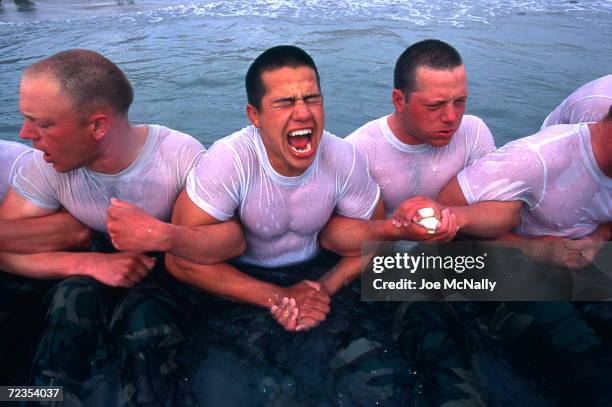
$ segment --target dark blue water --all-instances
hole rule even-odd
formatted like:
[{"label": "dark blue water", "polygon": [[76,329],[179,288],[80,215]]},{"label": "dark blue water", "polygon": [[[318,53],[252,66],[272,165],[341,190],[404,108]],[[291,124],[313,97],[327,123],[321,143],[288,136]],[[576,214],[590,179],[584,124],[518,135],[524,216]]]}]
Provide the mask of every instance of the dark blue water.
[{"label": "dark blue water", "polygon": [[16,139],[21,120],[18,110],[18,83],[22,69],[38,59],[66,48],[83,47],[101,52],[119,64],[135,85],[136,97],[131,113],[132,121],[163,124],[190,133],[207,145],[247,124],[244,108],[246,100],[243,84],[244,74],[253,58],[270,46],[285,43],[301,46],[313,55],[320,68],[326,101],[327,129],[343,137],[365,122],[391,111],[392,70],[396,58],[406,46],[415,41],[433,37],[448,41],[460,50],[468,68],[470,97],[467,112],[481,116],[491,127],[498,144],[535,132],[546,115],[568,94],[581,84],[612,71],[612,2],[603,0],[585,1],[520,0],[502,1],[454,1],[448,0],[401,2],[391,0],[353,1],[306,0],[210,1],[150,0],[121,5],[109,0],[39,0],[31,10],[20,10],[9,0],[3,0],[0,12],[0,138]]}]

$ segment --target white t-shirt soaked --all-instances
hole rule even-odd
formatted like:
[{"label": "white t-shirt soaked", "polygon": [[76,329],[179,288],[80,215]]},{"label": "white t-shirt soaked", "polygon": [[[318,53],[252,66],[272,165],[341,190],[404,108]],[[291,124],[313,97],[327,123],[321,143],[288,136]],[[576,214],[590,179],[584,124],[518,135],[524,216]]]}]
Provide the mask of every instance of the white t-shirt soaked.
[{"label": "white t-shirt soaked", "polygon": [[612,74],[610,74],[592,81],[580,87],[570,95],[552,112],[547,116],[542,125],[542,129],[555,124],[573,124],[598,121],[604,117],[612,103]]},{"label": "white t-shirt soaked", "polygon": [[187,175],[205,149],[197,140],[186,134],[161,126],[149,125],[147,137],[144,146],[136,159],[129,167],[117,174],[104,174],[81,168],[65,173],[56,172],[51,164],[46,163],[41,152],[36,151],[32,160],[20,168],[13,182],[13,189],[33,204],[40,207],[55,210],[62,206],[83,223],[95,230],[107,233],[106,220],[106,210],[110,203],[110,198],[117,198],[139,206],[157,219],[169,222],[175,201],[184,186]]},{"label": "white t-shirt soaked", "polygon": [[442,147],[434,147],[428,144],[413,145],[405,144],[397,139],[388,125],[388,116],[369,122],[348,136],[346,140],[353,144],[361,155],[366,159],[371,176],[380,187],[383,203],[389,217],[403,201],[418,195],[434,199],[443,187],[464,168],[496,148],[491,132],[483,121],[475,116],[465,115],[459,128],[453,136],[449,144]]},{"label": "white t-shirt soaked", "polygon": [[277,267],[304,262],[315,256],[319,250],[318,234],[326,225],[334,211],[343,216],[361,219],[370,219],[379,197],[379,188],[368,175],[366,164],[351,145],[327,132],[324,132],[314,161],[304,173],[295,177],[287,177],[279,174],[272,168],[258,130],[252,125],[216,142],[202,158],[188,177],[186,190],[189,197],[199,208],[223,222],[236,214],[241,221],[247,244],[247,250],[238,260],[244,263],[267,267]]},{"label": "white t-shirt soaked", "polygon": [[0,140],[0,202],[5,198],[18,167],[24,164],[32,155],[32,149],[22,143]]},{"label": "white t-shirt soaked", "polygon": [[457,177],[467,203],[490,200],[507,201],[520,200],[525,202],[521,214],[521,222],[516,230],[518,234],[529,237],[548,235],[571,238],[579,238],[591,234],[599,224],[612,221],[612,179],[607,177],[598,166],[593,155],[590,132],[587,124],[573,125],[558,125],[547,128],[532,136],[511,142],[488,155],[463,171]]}]

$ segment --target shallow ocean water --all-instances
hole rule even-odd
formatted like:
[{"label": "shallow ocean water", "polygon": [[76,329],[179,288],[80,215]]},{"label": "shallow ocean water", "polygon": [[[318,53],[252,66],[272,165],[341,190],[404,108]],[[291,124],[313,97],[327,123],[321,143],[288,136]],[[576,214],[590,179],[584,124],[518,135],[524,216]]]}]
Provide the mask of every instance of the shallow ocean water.
[{"label": "shallow ocean water", "polygon": [[606,0],[578,1],[539,0],[481,1],[306,0],[208,1],[160,0],[130,1],[91,0],[38,0],[32,9],[19,11],[12,1],[4,0],[0,8],[0,132],[0,138],[16,139],[21,121],[18,109],[18,84],[22,68],[43,57],[66,48],[83,47],[99,51],[118,63],[135,85],[136,98],[130,114],[133,121],[163,124],[192,134],[206,145],[248,124],[244,109],[246,101],[243,82],[245,72],[253,58],[270,46],[286,43],[299,45],[312,54],[319,67],[326,101],[327,129],[342,138],[365,122],[391,112],[392,69],[397,57],[411,42],[427,38],[440,38],[456,46],[464,58],[468,71],[470,95],[467,112],[482,117],[492,130],[498,144],[536,132],[546,115],[580,84],[612,72],[612,3]]}]

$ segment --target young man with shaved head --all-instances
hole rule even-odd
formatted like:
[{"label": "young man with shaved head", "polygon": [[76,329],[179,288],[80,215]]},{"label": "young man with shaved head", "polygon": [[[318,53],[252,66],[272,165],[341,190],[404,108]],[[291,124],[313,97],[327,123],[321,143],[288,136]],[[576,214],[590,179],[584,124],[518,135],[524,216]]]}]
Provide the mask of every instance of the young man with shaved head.
[{"label": "young man with shaved head", "polygon": [[[305,263],[314,258],[319,251],[318,235],[334,213],[363,220],[382,215],[379,199],[379,189],[368,175],[366,165],[351,145],[325,131],[324,105],[316,67],[311,57],[301,49],[291,46],[279,46],[266,50],[251,65],[246,76],[247,114],[252,125],[216,142],[189,175],[186,191],[178,200],[172,221],[181,224],[204,224],[222,221],[236,215],[242,223],[247,243],[246,251],[238,260],[243,264],[272,268]],[[347,281],[344,271],[346,259],[315,281],[303,279],[288,287],[254,278],[227,263],[210,266],[197,265],[175,256],[167,256],[168,269],[179,279],[221,296],[271,309],[280,304],[283,298],[293,299],[303,319],[293,324],[286,319],[278,320],[288,329],[307,329],[324,320],[329,310],[330,299]],[[379,226],[397,235],[410,233],[415,227],[400,229],[394,227],[390,221],[379,221]]]},{"label": "young man with shaved head", "polygon": [[[171,293],[174,281],[152,257],[140,253],[151,250],[165,250],[178,253],[195,261],[219,261],[240,254],[242,237],[239,226],[231,222],[218,226],[227,229],[212,241],[199,229],[182,230],[171,235],[175,241],[160,247],[155,247],[157,232],[161,224],[174,231],[179,228],[162,222],[169,221],[176,197],[182,189],[188,172],[195,164],[204,150],[200,143],[188,135],[158,125],[133,125],[128,118],[128,111],[133,99],[132,87],[125,75],[114,63],[96,52],[85,50],[68,50],[39,61],[26,69],[21,81],[19,107],[25,119],[19,137],[31,141],[37,150],[31,159],[18,170],[5,200],[0,208],[0,219],[17,224],[26,218],[48,218],[62,207],[91,229],[103,233],[113,230],[118,233],[113,237],[129,250],[117,252],[50,252],[27,255],[0,252],[0,264],[4,271],[33,279],[59,280],[45,297],[49,302],[49,310],[34,362],[32,385],[64,385],[65,396],[83,398],[88,394],[81,384],[92,372],[92,367],[106,351],[119,354],[121,370],[121,404],[135,405],[175,403],[177,386],[182,380],[173,361],[177,343],[182,341],[181,324],[176,315],[184,315],[182,308],[172,301]],[[116,223],[120,223],[135,237],[140,237],[140,246],[126,238]],[[190,240],[208,243],[200,248],[190,244]]]}]

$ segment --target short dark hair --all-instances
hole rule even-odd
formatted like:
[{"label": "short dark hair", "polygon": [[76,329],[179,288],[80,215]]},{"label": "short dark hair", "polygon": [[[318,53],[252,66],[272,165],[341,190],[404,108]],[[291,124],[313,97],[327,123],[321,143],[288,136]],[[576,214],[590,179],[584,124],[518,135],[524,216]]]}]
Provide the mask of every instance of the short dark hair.
[{"label": "short dark hair", "polygon": [[250,66],[246,74],[245,83],[248,103],[259,109],[262,99],[266,92],[262,78],[263,72],[279,69],[285,67],[290,67],[295,68],[305,66],[314,70],[317,79],[317,83],[320,89],[320,80],[318,71],[314,62],[308,53],[298,47],[289,45],[280,45],[268,49],[258,56]]},{"label": "short dark hair", "polygon": [[131,84],[120,68],[107,58],[96,52],[84,49],[72,49],[57,53],[33,64],[25,70],[24,75],[37,75],[50,74],[58,83],[61,91],[70,101],[74,112],[77,117],[83,117],[101,106],[109,106],[119,113],[127,116],[128,111],[134,96]]},{"label": "short dark hair", "polygon": [[457,50],[448,44],[442,41],[434,39],[428,39],[413,44],[404,51],[397,60],[394,71],[394,88],[401,90],[406,97],[415,90],[416,84],[416,72],[419,67],[425,67],[440,70],[451,70],[463,65],[463,61]]}]

